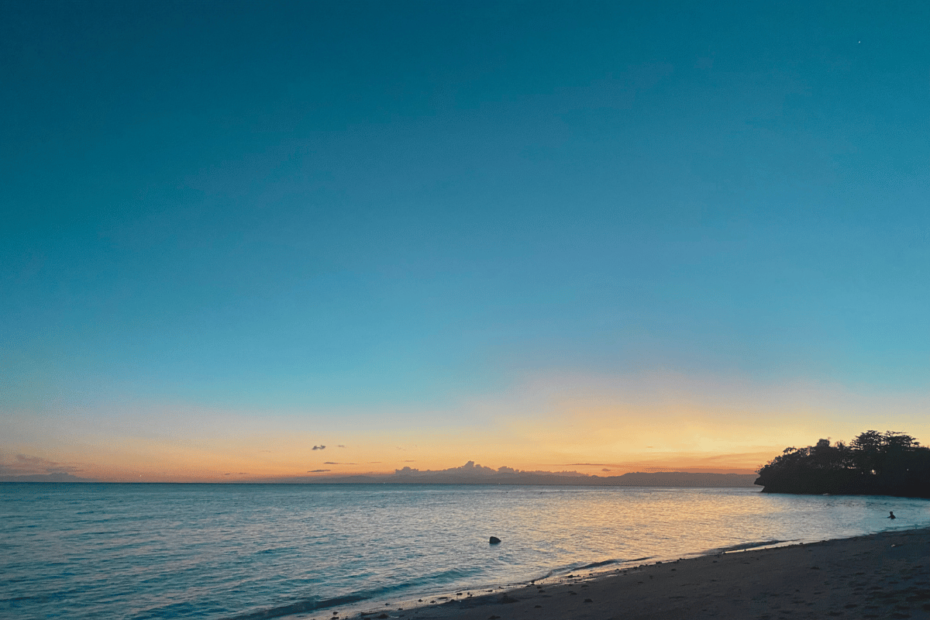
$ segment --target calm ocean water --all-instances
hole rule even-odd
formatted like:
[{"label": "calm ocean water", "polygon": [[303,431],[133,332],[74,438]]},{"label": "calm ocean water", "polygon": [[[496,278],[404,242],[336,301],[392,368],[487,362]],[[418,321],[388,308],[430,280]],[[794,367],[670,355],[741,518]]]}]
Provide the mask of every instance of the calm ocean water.
[{"label": "calm ocean water", "polygon": [[[930,524],[930,502],[895,498],[762,495],[755,489],[606,488],[489,486],[50,484],[0,483],[0,616],[12,618],[211,618],[326,617],[352,603],[376,606],[388,601],[499,584],[511,584],[570,571],[612,568],[642,558],[665,559],[770,541],[813,541]],[[500,546],[487,545],[491,534],[504,540]],[[895,522],[886,518],[890,509],[899,517]]]}]

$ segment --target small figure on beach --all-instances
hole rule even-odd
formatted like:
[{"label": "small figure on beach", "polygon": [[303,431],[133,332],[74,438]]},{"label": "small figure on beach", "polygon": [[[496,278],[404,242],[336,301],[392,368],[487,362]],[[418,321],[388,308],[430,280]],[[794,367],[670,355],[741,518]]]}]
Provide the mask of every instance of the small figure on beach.
[{"label": "small figure on beach", "polygon": [[894,511],[890,511],[889,517],[887,518],[892,519],[896,519],[896,517],[893,512]]}]

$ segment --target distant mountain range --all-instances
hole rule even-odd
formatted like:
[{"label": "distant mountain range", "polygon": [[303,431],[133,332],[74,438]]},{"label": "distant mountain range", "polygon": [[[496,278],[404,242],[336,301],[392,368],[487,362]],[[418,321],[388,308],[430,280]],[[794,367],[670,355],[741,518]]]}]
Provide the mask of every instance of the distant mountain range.
[{"label": "distant mountain range", "polygon": [[521,471],[506,467],[495,469],[475,464],[471,461],[460,467],[434,471],[430,470],[422,471],[406,467],[387,475],[307,476],[267,479],[261,482],[324,484],[477,484],[532,485],[599,486],[666,487],[752,487],[756,478],[756,474],[730,474],[682,472],[628,473],[617,476],[604,476],[590,475],[574,472]]}]

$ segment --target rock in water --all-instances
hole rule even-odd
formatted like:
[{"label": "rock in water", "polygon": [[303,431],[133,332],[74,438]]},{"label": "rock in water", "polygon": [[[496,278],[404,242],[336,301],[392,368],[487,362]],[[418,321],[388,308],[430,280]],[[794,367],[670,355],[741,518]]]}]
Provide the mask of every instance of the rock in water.
[{"label": "rock in water", "polygon": [[501,540],[495,536],[491,536],[488,542],[492,545],[500,544]]}]

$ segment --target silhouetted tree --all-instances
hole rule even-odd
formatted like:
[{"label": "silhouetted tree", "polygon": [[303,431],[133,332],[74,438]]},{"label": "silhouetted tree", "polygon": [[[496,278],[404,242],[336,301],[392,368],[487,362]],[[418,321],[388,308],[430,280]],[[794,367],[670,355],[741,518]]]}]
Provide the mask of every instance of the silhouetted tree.
[{"label": "silhouetted tree", "polygon": [[820,439],[814,446],[798,449],[791,447],[760,469],[756,483],[764,487],[763,492],[818,494],[870,494],[918,497],[930,497],[930,449],[923,447],[911,436],[895,431],[878,432],[870,429],[856,437],[849,445],[839,442],[832,445],[828,439]]}]

